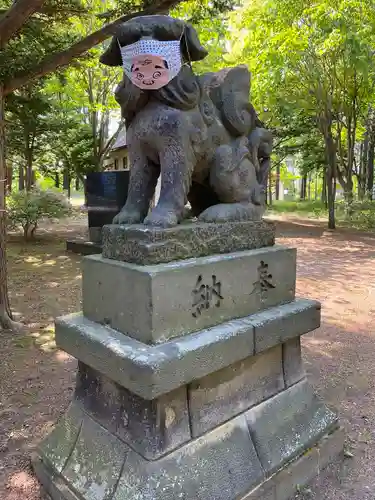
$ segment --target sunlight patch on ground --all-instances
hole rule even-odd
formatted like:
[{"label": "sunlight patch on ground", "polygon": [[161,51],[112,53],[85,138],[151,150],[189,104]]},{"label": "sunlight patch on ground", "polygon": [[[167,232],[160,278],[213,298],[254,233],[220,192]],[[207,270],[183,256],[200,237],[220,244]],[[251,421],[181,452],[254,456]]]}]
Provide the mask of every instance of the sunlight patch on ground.
[{"label": "sunlight patch on ground", "polygon": [[59,350],[55,352],[55,359],[59,362],[64,363],[72,361],[72,355],[71,357],[68,353]]},{"label": "sunlight patch on ground", "polygon": [[55,325],[51,324],[37,332],[33,332],[31,335],[34,339],[35,345],[45,352],[53,352],[56,348],[55,338],[54,331],[54,326]]},{"label": "sunlight patch on ground", "polygon": [[43,260],[39,258],[34,256],[28,255],[30,256],[28,256],[24,258],[24,262],[29,263],[39,263]]},{"label": "sunlight patch on ground", "polygon": [[10,487],[19,490],[26,491],[34,486],[35,480],[31,474],[29,472],[25,471],[21,471],[12,475],[8,483]]}]

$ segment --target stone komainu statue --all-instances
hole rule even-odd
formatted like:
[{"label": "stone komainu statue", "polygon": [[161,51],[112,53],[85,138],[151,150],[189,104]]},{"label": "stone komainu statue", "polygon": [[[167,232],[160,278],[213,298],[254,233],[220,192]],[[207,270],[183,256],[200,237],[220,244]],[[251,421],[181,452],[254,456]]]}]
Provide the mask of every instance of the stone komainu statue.
[{"label": "stone komainu statue", "polygon": [[[168,82],[155,90],[153,76],[160,76],[168,65],[168,57],[161,59],[163,68],[155,63],[152,70],[161,69],[151,75],[149,80],[144,80],[140,88],[133,76],[136,71],[138,79],[144,77],[137,64],[130,64],[116,91],[116,98],[120,105],[126,123],[131,173],[128,199],[122,210],[115,219],[113,223],[130,224],[140,223],[166,227],[177,225],[183,219],[186,202],[190,202],[193,214],[203,221],[212,222],[251,220],[259,220],[264,212],[264,187],[270,166],[270,156],[272,148],[272,136],[263,126],[249,100],[250,86],[250,74],[245,65],[197,76],[193,72],[189,62],[202,60],[208,52],[203,48],[193,27],[185,22],[166,16],[146,16],[132,19],[118,27],[109,47],[101,57],[101,62],[110,66],[125,66],[123,54],[130,47],[136,47],[139,41],[152,47],[170,41],[178,42],[177,48],[181,66],[176,75]],[[157,206],[149,213],[150,203],[154,194],[159,175],[161,175],[161,193]],[[151,64],[152,56],[149,61],[144,59],[140,64]]]}]

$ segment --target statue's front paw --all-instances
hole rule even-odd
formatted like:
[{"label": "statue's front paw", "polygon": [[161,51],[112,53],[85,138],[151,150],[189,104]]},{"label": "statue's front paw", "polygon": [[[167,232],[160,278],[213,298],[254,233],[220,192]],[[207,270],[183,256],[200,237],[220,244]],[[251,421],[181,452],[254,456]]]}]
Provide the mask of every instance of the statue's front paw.
[{"label": "statue's front paw", "polygon": [[198,220],[204,222],[216,222],[218,223],[236,221],[260,221],[264,211],[264,207],[256,206],[250,203],[229,203],[227,204],[219,204],[211,206],[199,215]]},{"label": "statue's front paw", "polygon": [[178,217],[175,212],[156,208],[145,218],[144,223],[145,225],[161,227],[167,228],[168,227],[173,227],[177,225],[179,221]]},{"label": "statue's front paw", "polygon": [[129,224],[138,224],[142,222],[142,218],[141,213],[124,210],[118,213],[114,218],[112,222],[114,224],[126,225]]}]

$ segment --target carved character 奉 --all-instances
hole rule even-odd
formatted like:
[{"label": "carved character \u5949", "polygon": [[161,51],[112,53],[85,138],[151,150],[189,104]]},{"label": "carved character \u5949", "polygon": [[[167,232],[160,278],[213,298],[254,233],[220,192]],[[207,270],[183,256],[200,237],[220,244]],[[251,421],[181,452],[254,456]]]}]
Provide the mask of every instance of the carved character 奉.
[{"label": "carved character \u5949", "polygon": [[[203,48],[193,27],[185,22],[166,16],[145,16],[133,19],[119,26],[107,50],[101,57],[101,62],[110,66],[122,66],[121,47],[128,46],[143,38],[152,38],[158,40],[180,40],[181,54],[183,65],[178,75],[165,86],[157,90],[143,90],[133,84],[126,74],[116,90],[116,98],[120,105],[126,123],[131,173],[127,202],[113,223],[128,224],[140,223],[166,227],[177,225],[184,217],[186,202],[190,202],[193,214],[203,221],[212,222],[251,220],[259,220],[264,212],[264,185],[269,170],[272,145],[272,134],[264,128],[249,100],[250,86],[250,74],[245,65],[196,76],[188,63],[202,60],[208,52]],[[153,197],[159,175],[161,175],[161,191],[158,205],[149,213],[150,203]]]}]

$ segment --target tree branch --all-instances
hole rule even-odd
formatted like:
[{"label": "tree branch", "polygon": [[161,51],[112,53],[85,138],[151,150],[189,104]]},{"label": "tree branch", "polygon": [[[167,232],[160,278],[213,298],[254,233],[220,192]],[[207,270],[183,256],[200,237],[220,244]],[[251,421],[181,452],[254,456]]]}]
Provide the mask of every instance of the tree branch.
[{"label": "tree branch", "polygon": [[[17,76],[4,84],[4,96],[28,83],[30,81],[43,76],[54,71],[61,66],[66,66],[70,64],[72,60],[80,56],[94,46],[102,42],[109,37],[113,35],[116,27],[125,22],[141,15],[151,15],[165,12],[179,3],[185,0],[159,0],[158,4],[147,8],[143,11],[125,15],[79,41],[66,50],[56,53],[46,58],[35,68],[29,72]],[[33,0],[25,0],[30,2]]]},{"label": "tree branch", "polygon": [[120,122],[116,131],[108,141],[105,147],[100,153],[100,161],[102,161],[114,143],[117,139],[120,133],[124,127],[124,123]]},{"label": "tree branch", "polygon": [[45,0],[16,0],[13,4],[0,18],[0,49],[3,49],[11,37],[20,29],[30,16],[40,8],[43,4]]}]

